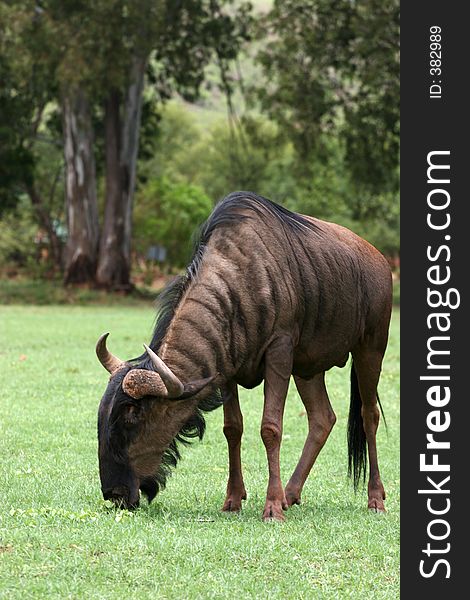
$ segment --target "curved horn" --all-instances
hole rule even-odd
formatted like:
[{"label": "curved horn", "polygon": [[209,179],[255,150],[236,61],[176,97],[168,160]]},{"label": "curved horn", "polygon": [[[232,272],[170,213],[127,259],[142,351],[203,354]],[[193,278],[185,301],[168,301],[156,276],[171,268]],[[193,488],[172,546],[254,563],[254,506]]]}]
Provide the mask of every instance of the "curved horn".
[{"label": "curved horn", "polygon": [[107,371],[112,374],[122,365],[124,364],[124,362],[109,352],[106,346],[106,340],[110,333],[105,333],[101,335],[96,345],[96,354],[100,362]]},{"label": "curved horn", "polygon": [[184,386],[176,376],[163,361],[163,360],[159,358],[155,352],[144,343],[144,347],[152,362],[155,368],[155,370],[161,378],[168,392],[168,396],[171,398],[178,398],[184,393]]}]

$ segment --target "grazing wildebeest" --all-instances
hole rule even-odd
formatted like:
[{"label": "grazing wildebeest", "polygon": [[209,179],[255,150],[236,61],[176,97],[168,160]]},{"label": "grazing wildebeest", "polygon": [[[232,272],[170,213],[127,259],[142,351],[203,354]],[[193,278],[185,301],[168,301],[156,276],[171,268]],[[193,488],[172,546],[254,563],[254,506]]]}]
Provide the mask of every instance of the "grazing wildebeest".
[{"label": "grazing wildebeest", "polygon": [[[224,433],[228,443],[229,475],[223,511],[239,511],[246,496],[240,454],[243,423],[236,385],[252,388],[264,381],[264,407],[260,431],[267,453],[269,479],[263,519],[283,520],[283,511],[300,501],[303,485],[336,420],[325,389],[324,372],[334,366],[344,366],[352,353],[350,410],[348,428],[349,472],[356,486],[364,474],[369,455],[368,507],[383,512],[385,495],[378,468],[376,435],[379,419],[377,385],[387,341],[391,307],[391,272],[385,259],[374,247],[344,227],[291,212],[251,192],[236,192],[220,202],[202,228],[191,262],[185,274],[163,291],[153,339],[140,358],[125,362],[112,355],[106,347],[107,333],[98,340],[96,351],[101,364],[112,374],[99,408],[98,424],[100,476],[104,498],[130,509],[139,505],[140,489],[151,502],[180,457],[177,443],[203,436],[205,426],[203,412],[224,405]],[[284,405],[291,374],[306,410],[309,430],[301,457],[285,489],[281,482],[279,465]]]}]

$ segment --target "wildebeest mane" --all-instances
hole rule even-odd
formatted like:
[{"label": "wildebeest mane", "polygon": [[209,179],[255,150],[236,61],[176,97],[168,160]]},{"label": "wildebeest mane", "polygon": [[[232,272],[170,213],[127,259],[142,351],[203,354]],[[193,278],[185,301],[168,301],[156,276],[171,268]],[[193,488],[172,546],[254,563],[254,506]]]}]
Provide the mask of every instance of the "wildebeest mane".
[{"label": "wildebeest mane", "polygon": [[[194,239],[192,258],[184,274],[176,278],[166,286],[157,299],[157,314],[155,326],[150,346],[157,354],[174,315],[176,308],[188,287],[197,276],[203,257],[205,248],[212,234],[217,227],[236,224],[251,218],[250,211],[264,219],[271,217],[275,219],[284,229],[287,234],[303,232],[307,230],[321,235],[321,228],[313,222],[300,215],[272,202],[268,199],[248,191],[238,191],[230,194],[218,203],[209,217],[201,226]],[[148,357],[143,355],[136,360],[146,361]],[[149,367],[149,362],[145,366]]]}]

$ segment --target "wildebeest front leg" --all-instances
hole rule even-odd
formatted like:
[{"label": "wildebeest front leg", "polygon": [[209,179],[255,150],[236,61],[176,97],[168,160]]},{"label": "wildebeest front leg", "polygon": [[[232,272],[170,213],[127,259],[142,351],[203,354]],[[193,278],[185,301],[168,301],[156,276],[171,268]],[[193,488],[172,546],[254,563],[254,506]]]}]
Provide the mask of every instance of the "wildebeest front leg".
[{"label": "wildebeest front leg", "polygon": [[261,435],[266,449],[269,471],[269,478],[266,502],[263,514],[263,520],[284,520],[283,510],[288,508],[280,475],[280,448],[282,436],[282,426],[285,401],[292,369],[293,355],[292,341],[289,337],[285,336],[275,340],[266,350],[265,359],[264,407],[261,428]]},{"label": "wildebeest front leg", "polygon": [[307,413],[309,431],[300,460],[285,489],[286,500],[289,506],[300,503],[302,488],[319,453],[326,441],[336,420],[336,418],[330,403],[324,381],[324,373],[319,373],[309,381],[296,376],[294,377],[297,388]]},{"label": "wildebeest front leg", "polygon": [[224,424],[223,431],[227,440],[229,457],[229,476],[227,485],[226,498],[222,510],[225,511],[241,511],[242,501],[247,498],[243,479],[241,465],[241,441],[243,430],[243,417],[240,409],[237,386],[235,383],[229,383],[223,393]]}]

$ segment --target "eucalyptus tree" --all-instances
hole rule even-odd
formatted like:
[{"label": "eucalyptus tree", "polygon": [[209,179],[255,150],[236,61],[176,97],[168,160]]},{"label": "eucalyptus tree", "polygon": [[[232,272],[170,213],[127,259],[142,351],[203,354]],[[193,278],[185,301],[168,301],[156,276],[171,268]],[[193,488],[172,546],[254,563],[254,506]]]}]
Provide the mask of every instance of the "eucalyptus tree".
[{"label": "eucalyptus tree", "polygon": [[181,0],[177,2],[169,0],[141,0],[108,2],[103,0],[95,5],[102,8],[100,15],[105,32],[101,47],[104,69],[101,76],[106,92],[104,100],[106,174],[106,194],[105,209],[96,276],[97,284],[107,288],[126,288],[130,285],[131,239],[132,218],[143,96],[146,80],[160,102],[165,101],[176,91],[186,98],[195,99],[205,75],[205,68],[215,53],[226,61],[235,58],[242,44],[249,36],[251,4],[240,3],[229,12],[224,8],[235,3],[230,0]]},{"label": "eucalyptus tree", "polygon": [[46,70],[48,74],[47,82],[52,93],[48,100],[60,108],[63,149],[67,234],[63,262],[66,283],[85,283],[93,281],[96,269],[99,238],[98,207],[96,185],[96,173],[92,117],[94,96],[97,88],[94,75],[97,63],[96,51],[98,44],[90,34],[90,28],[93,23],[93,3],[89,0],[41,0],[30,2],[21,0],[12,3],[16,8],[17,14],[22,14],[24,43],[21,49],[23,55],[28,57],[36,69]]},{"label": "eucalyptus tree", "polygon": [[[87,283],[108,288],[130,289],[130,273],[133,197],[135,185],[143,100],[148,92],[161,103],[177,91],[186,98],[195,99],[205,76],[205,68],[215,53],[222,60],[232,60],[247,37],[251,4],[229,0],[37,0],[14,0],[1,10],[8,13],[7,23],[18,23],[16,37],[20,60],[43,72],[48,91],[47,102],[53,101],[60,107],[65,173],[66,220],[68,233],[64,255],[64,275],[66,283]],[[97,187],[97,170],[102,168],[105,180],[103,222],[100,226]],[[104,148],[103,166],[97,158],[97,147]],[[0,100],[12,110],[9,94]],[[25,117],[28,127],[33,119],[31,111]],[[29,157],[27,153],[21,159],[26,169]]]},{"label": "eucalyptus tree", "polygon": [[[183,0],[176,2],[169,0],[94,0],[68,1],[48,0],[47,4],[52,19],[66,36],[58,39],[60,59],[57,72],[61,87],[65,158],[67,169],[67,197],[69,236],[66,255],[65,281],[92,281],[102,287],[128,289],[130,285],[132,214],[144,90],[146,85],[153,87],[159,101],[164,101],[175,91],[194,100],[204,77],[204,70],[214,52],[228,60],[235,57],[242,42],[248,37],[247,28],[251,6],[245,3],[226,11],[224,7],[234,2],[222,0]],[[103,225],[99,236],[91,111],[91,105],[100,107],[104,124],[105,192]]]}]

